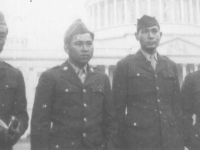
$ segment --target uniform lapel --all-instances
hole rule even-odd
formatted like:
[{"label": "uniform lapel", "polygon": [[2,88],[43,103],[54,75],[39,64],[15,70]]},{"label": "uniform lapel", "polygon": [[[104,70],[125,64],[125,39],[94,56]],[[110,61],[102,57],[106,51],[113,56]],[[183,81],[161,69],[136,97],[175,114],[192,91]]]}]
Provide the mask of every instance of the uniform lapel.
[{"label": "uniform lapel", "polygon": [[145,56],[144,56],[140,50],[135,54],[134,58],[137,60],[136,63],[137,65],[146,70],[150,72],[154,73],[154,70],[152,66],[151,65],[150,61],[147,60]]},{"label": "uniform lapel", "polygon": [[95,72],[93,68],[88,65],[89,67],[88,66],[88,71],[86,79],[84,83],[85,87],[86,86],[90,84],[93,83],[98,79],[99,79],[99,77],[97,73]]},{"label": "uniform lapel", "polygon": [[78,86],[81,87],[83,86],[81,82],[81,81],[78,76],[75,72],[75,71],[69,63],[67,60],[66,62],[62,64],[60,68],[61,70],[61,77],[65,79],[66,80],[67,80],[73,84]]},{"label": "uniform lapel", "polygon": [[167,65],[166,61],[163,57],[158,54],[157,57],[158,55],[158,60],[155,71],[156,74],[163,70]]}]

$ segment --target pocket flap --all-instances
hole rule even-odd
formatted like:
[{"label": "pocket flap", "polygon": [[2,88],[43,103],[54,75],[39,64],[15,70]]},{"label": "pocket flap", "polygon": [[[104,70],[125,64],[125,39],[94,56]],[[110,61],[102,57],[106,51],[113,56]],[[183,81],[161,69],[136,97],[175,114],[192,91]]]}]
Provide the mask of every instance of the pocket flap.
[{"label": "pocket flap", "polygon": [[14,81],[8,81],[6,82],[5,82],[1,84],[0,85],[0,90],[4,90],[8,89],[15,88],[17,87],[17,83]]},{"label": "pocket flap", "polygon": [[136,129],[136,127],[141,128],[147,128],[152,125],[154,120],[146,118],[140,118],[140,119],[134,116],[130,117],[132,116],[128,117],[125,119],[125,121],[127,126],[131,127],[135,127]]},{"label": "pocket flap", "polygon": [[104,93],[104,89],[103,85],[97,85],[99,86],[96,85],[94,86],[91,87],[91,88],[93,92],[99,92]]},{"label": "pocket flap", "polygon": [[174,74],[173,70],[168,70],[170,71],[163,71],[163,77],[166,78],[175,78],[175,72]]},{"label": "pocket flap", "polygon": [[75,86],[70,84],[65,84],[63,85],[59,85],[58,90],[59,93],[69,93],[78,92],[78,87]]},{"label": "pocket flap", "polygon": [[137,69],[135,70],[131,70],[129,71],[129,75],[127,76],[132,77],[149,77],[150,76],[149,72],[146,71],[142,69]]}]

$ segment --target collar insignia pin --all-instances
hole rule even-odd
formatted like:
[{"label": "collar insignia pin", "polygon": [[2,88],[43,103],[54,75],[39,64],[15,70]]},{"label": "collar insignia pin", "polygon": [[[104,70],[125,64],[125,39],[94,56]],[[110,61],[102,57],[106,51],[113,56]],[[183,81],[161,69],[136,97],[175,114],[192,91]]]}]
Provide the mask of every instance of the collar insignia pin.
[{"label": "collar insignia pin", "polygon": [[62,69],[66,71],[68,68],[69,67],[65,67]]}]

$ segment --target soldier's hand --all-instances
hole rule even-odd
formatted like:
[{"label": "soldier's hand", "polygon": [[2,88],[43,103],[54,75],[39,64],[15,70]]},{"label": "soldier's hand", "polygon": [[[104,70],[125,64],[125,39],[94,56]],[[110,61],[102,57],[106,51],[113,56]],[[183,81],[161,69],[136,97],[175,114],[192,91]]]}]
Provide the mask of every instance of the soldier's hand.
[{"label": "soldier's hand", "polygon": [[10,121],[8,130],[5,131],[4,136],[4,142],[8,145],[12,145],[19,139],[20,135],[19,126],[19,122],[17,118],[13,116],[12,116]]},{"label": "soldier's hand", "polygon": [[10,129],[4,132],[4,142],[8,145],[13,145],[19,137],[20,135],[20,133],[19,128],[13,129],[15,128],[10,128]]}]

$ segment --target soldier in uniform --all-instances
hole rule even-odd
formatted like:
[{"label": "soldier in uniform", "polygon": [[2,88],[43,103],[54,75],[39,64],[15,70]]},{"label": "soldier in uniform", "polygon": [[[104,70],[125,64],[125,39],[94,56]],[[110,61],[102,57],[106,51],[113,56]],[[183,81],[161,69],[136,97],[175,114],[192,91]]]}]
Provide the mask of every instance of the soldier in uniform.
[{"label": "soldier in uniform", "polygon": [[[25,93],[25,86],[23,76],[21,72],[5,62],[1,60],[0,61],[0,115],[1,125],[3,121],[7,125],[5,126],[0,125],[0,150],[11,150],[13,146],[25,132],[28,126],[28,116],[26,108],[27,104]],[[0,11],[0,52],[2,52],[6,39],[7,33],[8,35],[8,30],[4,17],[4,16]],[[9,128],[5,127],[9,125]]]},{"label": "soldier in uniform", "polygon": [[41,76],[36,91],[31,123],[31,150],[52,150],[56,149],[61,150],[90,150],[88,149],[95,150],[112,149],[112,140],[113,136],[116,131],[116,124],[114,121],[114,108],[111,93],[112,93],[108,76],[90,67],[88,63],[93,55],[93,44],[94,34],[87,29],[83,22],[79,19],[74,22],[65,33],[64,44],[64,48],[69,57],[63,64],[46,71]]},{"label": "soldier in uniform", "polygon": [[185,146],[190,150],[199,150],[200,148],[200,72],[199,70],[195,72],[188,74],[185,78],[185,80],[181,89],[182,98],[183,104],[183,114],[184,130],[184,134]]},{"label": "soldier in uniform", "polygon": [[138,52],[119,61],[114,72],[113,83],[113,94],[116,112],[116,115],[119,128],[118,133],[118,138],[122,142],[118,145],[121,149],[136,150],[184,150],[181,132],[181,113],[180,90],[176,65],[175,63],[166,57],[160,55],[156,50],[162,35],[159,24],[155,18],[145,15],[140,19],[138,19],[137,26],[137,31],[135,34],[136,38],[140,43],[140,48]]}]

